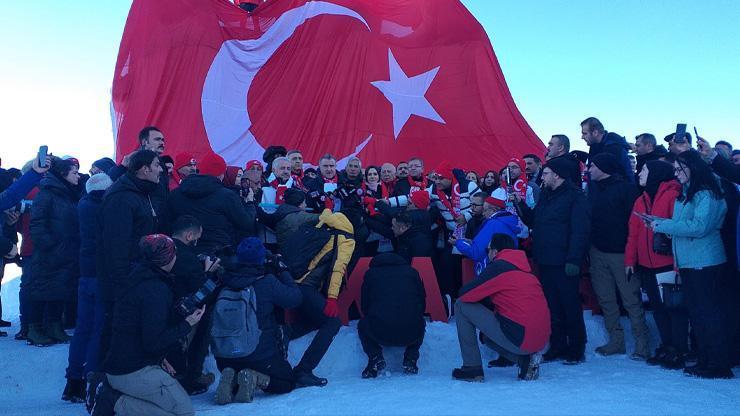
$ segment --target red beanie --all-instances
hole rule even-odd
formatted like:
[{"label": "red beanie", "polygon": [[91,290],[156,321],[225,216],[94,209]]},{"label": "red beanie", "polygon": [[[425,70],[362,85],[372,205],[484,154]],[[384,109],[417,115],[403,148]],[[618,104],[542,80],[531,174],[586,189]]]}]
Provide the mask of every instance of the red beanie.
[{"label": "red beanie", "polygon": [[142,237],[139,243],[139,247],[143,258],[146,260],[159,267],[165,266],[171,262],[175,256],[176,252],[176,247],[174,241],[168,236],[161,234],[155,234]]},{"label": "red beanie", "polygon": [[423,210],[427,209],[430,203],[430,198],[428,192],[424,190],[420,190],[412,193],[410,197],[411,200],[416,207]]},{"label": "red beanie", "polygon": [[225,174],[227,165],[222,157],[215,153],[209,152],[202,159],[199,164],[199,173],[203,175],[208,175],[216,177],[220,176]]},{"label": "red beanie", "polygon": [[452,172],[453,168],[451,164],[446,161],[444,161],[440,163],[440,164],[435,170],[434,172],[438,175],[443,178],[451,179],[453,178],[453,174]]},{"label": "red beanie", "polygon": [[178,153],[174,160],[174,169],[177,170],[180,168],[196,163],[196,160],[192,154],[188,153]]},{"label": "red beanie", "polygon": [[512,162],[516,163],[520,168],[523,173],[525,170],[526,164],[524,161],[517,158],[511,158],[507,164],[507,165]]},{"label": "red beanie", "polygon": [[251,160],[246,163],[245,171],[247,171],[251,170],[251,168],[255,166],[259,166],[260,168],[260,170],[264,171],[264,167],[263,167],[262,163],[257,160]]}]

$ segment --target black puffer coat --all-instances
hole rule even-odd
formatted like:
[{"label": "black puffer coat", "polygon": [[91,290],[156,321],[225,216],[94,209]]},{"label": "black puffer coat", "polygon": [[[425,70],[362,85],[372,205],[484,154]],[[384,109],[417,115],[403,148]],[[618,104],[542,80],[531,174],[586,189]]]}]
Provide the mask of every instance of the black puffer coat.
[{"label": "black puffer coat", "polygon": [[31,212],[30,233],[34,243],[34,253],[32,267],[34,278],[28,283],[27,292],[32,300],[41,301],[62,301],[76,298],[77,280],[79,276],[79,249],[80,245],[77,206],[79,195],[78,188],[52,174],[48,174],[40,183],[40,190],[34,200]]}]

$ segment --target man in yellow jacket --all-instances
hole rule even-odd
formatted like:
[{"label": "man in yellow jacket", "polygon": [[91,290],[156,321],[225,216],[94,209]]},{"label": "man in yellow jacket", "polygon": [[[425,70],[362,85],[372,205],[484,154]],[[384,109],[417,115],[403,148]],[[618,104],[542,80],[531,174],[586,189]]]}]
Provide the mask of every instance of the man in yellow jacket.
[{"label": "man in yellow jacket", "polygon": [[298,365],[293,369],[297,386],[325,386],[329,380],[314,375],[313,371],[325,354],[341,326],[341,322],[338,317],[337,301],[348,264],[355,248],[355,242],[352,237],[353,227],[349,220],[341,213],[333,213],[327,209],[320,216],[317,228],[326,225],[340,233],[332,235],[329,240],[309,264],[308,272],[297,281],[303,296],[303,303],[296,309],[298,321],[286,329],[292,339],[296,339],[314,330],[318,330]]}]

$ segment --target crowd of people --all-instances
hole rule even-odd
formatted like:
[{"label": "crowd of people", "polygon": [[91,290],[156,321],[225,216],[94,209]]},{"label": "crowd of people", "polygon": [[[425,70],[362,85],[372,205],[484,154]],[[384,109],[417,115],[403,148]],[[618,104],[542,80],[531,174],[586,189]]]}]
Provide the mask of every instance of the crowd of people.
[{"label": "crowd of people", "polygon": [[[509,162],[483,173],[446,163],[427,167],[421,158],[367,167],[355,156],[340,170],[329,152],[309,168],[300,151],[271,145],[262,159],[231,167],[218,154],[166,156],[165,134],[154,126],[140,131],[140,148],[117,163],[106,157],[94,162],[87,176],[75,157],[35,158],[22,168],[0,171],[0,210],[4,214],[0,250],[5,262],[21,264],[20,329],[14,338],[40,347],[69,342],[69,360],[62,400],[85,403],[92,414],[194,414],[189,395],[205,393],[217,378],[202,365],[211,351],[220,372],[215,401],[220,404],[252,401],[256,390],[282,395],[298,387],[327,385],[328,379],[313,374],[340,328],[338,298],[360,257],[372,257],[362,288],[357,333],[369,361],[360,376],[373,379],[386,368],[382,345],[406,346],[402,366],[405,373],[418,374],[419,350],[424,340],[427,295],[412,258],[431,257],[445,308],[457,326],[462,365],[452,371],[452,378],[476,382],[484,379],[479,342],[499,352],[489,367],[517,367],[519,380],[536,380],[541,362],[583,363],[586,340],[581,291],[592,287],[609,339],[594,352],[606,356],[627,353],[620,315],[626,313],[636,345],[629,358],[703,378],[732,378],[732,366],[740,363],[740,324],[738,264],[740,153],[724,140],[712,147],[701,137],[666,135],[662,146],[651,133],[639,134],[632,144],[591,117],[580,124],[589,152],[571,151],[567,135],[552,135],[545,155],[513,155]],[[296,367],[287,362],[288,342],[316,331]],[[650,346],[645,310],[652,310],[661,344]],[[464,267],[472,267],[476,277],[463,285]]]}]

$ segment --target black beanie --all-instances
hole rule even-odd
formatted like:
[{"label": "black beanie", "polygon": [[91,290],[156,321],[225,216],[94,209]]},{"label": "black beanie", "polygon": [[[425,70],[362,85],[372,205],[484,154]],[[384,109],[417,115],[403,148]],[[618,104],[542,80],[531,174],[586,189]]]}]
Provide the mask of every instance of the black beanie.
[{"label": "black beanie", "polygon": [[673,165],[664,161],[657,160],[653,161],[649,161],[645,164],[648,170],[648,175],[645,187],[645,190],[652,199],[656,195],[661,183],[670,181],[675,178]]},{"label": "black beanie", "polygon": [[263,161],[269,164],[276,158],[280,156],[286,156],[287,152],[286,148],[283,146],[277,145],[279,146],[269,146],[263,154]]},{"label": "black beanie", "polygon": [[616,156],[610,153],[600,153],[593,157],[591,163],[597,166],[600,170],[606,174],[610,175],[619,174],[620,172],[620,165],[619,161]]},{"label": "black beanie", "polygon": [[290,188],[285,191],[284,196],[284,203],[293,206],[297,207],[301,205],[305,200],[305,194],[301,190],[294,188]]},{"label": "black beanie", "polygon": [[565,156],[556,157],[548,161],[545,166],[551,170],[560,177],[564,179],[567,179],[571,177],[571,173],[573,170],[573,164],[578,162],[569,159]]}]

